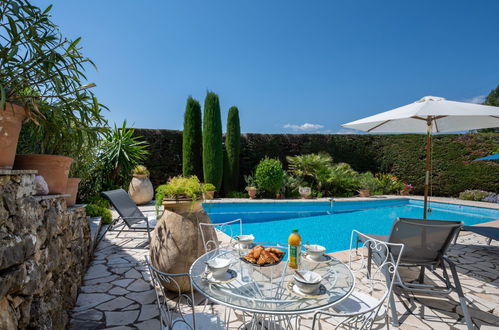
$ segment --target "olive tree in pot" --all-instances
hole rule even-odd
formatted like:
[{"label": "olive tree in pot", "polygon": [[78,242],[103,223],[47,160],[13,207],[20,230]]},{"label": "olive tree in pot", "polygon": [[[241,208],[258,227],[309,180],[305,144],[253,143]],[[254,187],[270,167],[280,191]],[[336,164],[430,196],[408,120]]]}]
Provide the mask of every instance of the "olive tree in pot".
[{"label": "olive tree in pot", "polygon": [[[32,123],[40,126],[51,124],[47,114],[53,111],[68,122],[77,123],[73,129],[103,124],[104,120],[100,113],[101,107],[92,93],[88,89],[95,84],[83,84],[85,68],[87,64],[94,65],[90,60],[82,55],[78,46],[80,37],[73,41],[63,38],[58,28],[50,19],[51,5],[44,10],[32,5],[27,0],[6,0],[1,3],[0,18],[0,34],[3,38],[0,53],[0,127],[9,127],[0,136],[0,168],[12,168],[22,121],[26,118]],[[71,160],[64,158],[56,158],[54,163],[47,166],[45,162],[54,160],[54,157],[45,156],[23,156],[16,162],[19,169],[37,169],[44,173],[44,168],[56,168],[62,178],[55,182],[46,177],[50,193],[62,193],[66,190],[67,174]],[[56,131],[61,132],[65,127],[58,126]],[[39,164],[44,164],[42,169],[37,168]]]}]

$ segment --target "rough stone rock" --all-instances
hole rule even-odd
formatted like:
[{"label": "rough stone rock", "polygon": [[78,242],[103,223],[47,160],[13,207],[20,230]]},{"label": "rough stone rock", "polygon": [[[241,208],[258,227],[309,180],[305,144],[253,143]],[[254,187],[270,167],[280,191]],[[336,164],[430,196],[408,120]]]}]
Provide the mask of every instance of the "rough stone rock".
[{"label": "rough stone rock", "polygon": [[69,313],[75,302],[78,289],[90,257],[90,228],[83,208],[75,208],[68,210],[62,198],[47,196],[35,196],[35,176],[31,174],[21,174],[19,175],[0,175],[0,258],[0,329],[65,329],[69,320]]},{"label": "rough stone rock", "polygon": [[[150,256],[152,265],[161,271],[167,273],[187,273],[190,267],[195,260],[204,253],[204,246],[199,227],[199,223],[211,223],[210,219],[204,210],[198,210],[191,213],[183,214],[179,214],[165,210],[161,218],[158,222],[152,235],[150,247]],[[187,277],[176,278],[181,291],[187,291],[190,289],[190,282]],[[206,240],[214,240],[216,236],[215,232],[212,228],[208,227],[204,233]],[[164,283],[165,288],[174,292],[178,290],[174,283]]]},{"label": "rough stone rock", "polygon": [[49,192],[48,185],[43,176],[35,176],[35,194],[38,195],[47,195]]},{"label": "rough stone rock", "polygon": [[134,176],[130,182],[128,192],[131,198],[136,204],[140,205],[145,204],[149,202],[153,199],[154,195],[154,191],[153,186],[149,178],[145,177],[136,177]]}]

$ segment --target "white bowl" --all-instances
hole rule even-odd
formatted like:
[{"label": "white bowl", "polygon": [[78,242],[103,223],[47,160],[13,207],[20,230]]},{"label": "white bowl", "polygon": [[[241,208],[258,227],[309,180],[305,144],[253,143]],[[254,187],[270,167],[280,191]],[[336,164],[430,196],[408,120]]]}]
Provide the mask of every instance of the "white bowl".
[{"label": "white bowl", "polygon": [[306,245],[305,247],[307,251],[307,253],[310,257],[311,259],[316,260],[320,260],[322,256],[323,256],[326,249],[324,246],[314,244],[312,245]]},{"label": "white bowl", "polygon": [[208,269],[212,274],[213,278],[219,279],[224,278],[225,275],[229,268],[231,264],[231,260],[230,259],[222,258],[217,258],[219,257],[208,260],[206,263],[208,267]]},{"label": "white bowl", "polygon": [[297,286],[300,291],[306,294],[308,294],[316,292],[321,284],[322,278],[320,274],[310,271],[300,271],[300,273],[304,278],[304,279],[299,276],[298,274],[294,274],[294,279]]},{"label": "white bowl", "polygon": [[238,242],[241,244],[247,245],[252,244],[255,238],[252,234],[248,235],[241,235],[237,237]]}]

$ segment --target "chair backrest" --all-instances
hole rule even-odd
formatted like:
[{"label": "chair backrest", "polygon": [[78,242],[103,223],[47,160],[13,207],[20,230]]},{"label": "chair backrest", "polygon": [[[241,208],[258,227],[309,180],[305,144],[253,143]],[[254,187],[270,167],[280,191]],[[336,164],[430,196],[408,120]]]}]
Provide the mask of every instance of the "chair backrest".
[{"label": "chair backrest", "polygon": [[[199,228],[203,242],[205,253],[216,249],[220,247],[232,245],[235,241],[234,236],[237,235],[242,235],[242,219],[238,219],[227,222],[221,223],[199,223]],[[211,236],[211,237],[206,234],[211,231],[209,230],[216,229],[226,235],[228,237],[222,237],[220,241],[219,238],[216,234]]]},{"label": "chair backrest", "polygon": [[104,197],[108,199],[120,216],[125,222],[129,227],[141,221],[147,220],[147,219],[133,201],[130,197],[127,192],[122,189],[116,189],[118,190],[106,191],[101,193]]},{"label": "chair backrest", "polygon": [[[379,240],[354,230],[351,235],[350,248],[350,255],[349,266],[353,273],[356,279],[356,283],[355,291],[363,293],[373,297],[377,300],[377,304],[369,304],[369,308],[366,308],[361,315],[355,315],[365,324],[374,321],[386,299],[392,292],[395,277],[400,263],[402,253],[404,250],[404,244],[398,243],[392,243]],[[356,249],[355,246],[360,237],[363,245],[361,249]],[[370,262],[369,257],[377,259],[375,262]],[[359,261],[358,250],[361,255]],[[397,250],[397,254],[392,252]]]},{"label": "chair backrest", "polygon": [[[190,291],[186,293],[181,291],[180,286],[177,280],[180,277],[186,277],[190,278],[189,274],[185,273],[175,274],[170,274],[162,272],[153,266],[147,256],[145,256],[145,260],[150,273],[151,283],[155,290],[156,294],[156,299],[160,314],[161,329],[173,329],[177,323],[184,323],[191,329],[196,329],[196,319],[194,316],[194,295],[192,285]],[[192,317],[186,318],[181,311],[187,307],[191,308]],[[168,284],[169,290],[165,289],[164,284]],[[177,288],[176,293],[171,287]]]},{"label": "chair backrest", "polygon": [[433,220],[398,218],[393,225],[388,241],[391,243],[401,243],[405,246],[401,261],[402,264],[437,264],[441,261],[454,237],[458,234],[464,222],[459,221]]}]

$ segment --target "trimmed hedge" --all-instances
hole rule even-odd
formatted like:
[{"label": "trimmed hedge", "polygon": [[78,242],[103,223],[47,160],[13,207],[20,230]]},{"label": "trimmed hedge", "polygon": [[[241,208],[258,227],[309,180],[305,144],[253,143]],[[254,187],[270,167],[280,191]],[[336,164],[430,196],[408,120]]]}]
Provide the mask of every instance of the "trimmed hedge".
[{"label": "trimmed hedge", "polygon": [[[240,184],[243,185],[243,175],[252,173],[260,160],[266,156],[280,159],[287,169],[286,157],[308,153],[327,152],[333,157],[333,162],[348,162],[356,171],[389,172],[415,187],[414,194],[422,194],[424,182],[425,135],[332,135],[310,134],[243,134],[241,138],[240,167]],[[499,162],[472,160],[492,153],[499,144],[499,134],[495,133],[479,134],[478,133],[457,135],[437,135],[433,137],[433,196],[455,196],[467,189],[479,189],[499,193]],[[151,172],[151,179],[155,185],[165,183],[168,178],[182,173],[181,158],[182,132],[166,130],[150,130],[136,129],[136,134],[142,136],[150,145],[150,157],[144,164]]]}]

